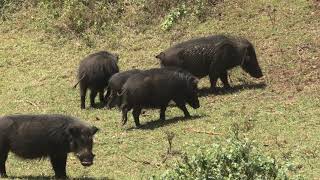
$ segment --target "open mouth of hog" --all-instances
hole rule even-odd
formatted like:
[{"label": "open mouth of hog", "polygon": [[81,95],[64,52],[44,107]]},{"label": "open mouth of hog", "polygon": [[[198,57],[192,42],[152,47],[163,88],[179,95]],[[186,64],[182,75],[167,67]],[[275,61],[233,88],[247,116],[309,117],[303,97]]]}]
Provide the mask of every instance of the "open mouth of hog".
[{"label": "open mouth of hog", "polygon": [[76,155],[80,161],[82,165],[88,167],[86,166],[90,166],[94,163],[93,162],[94,155],[92,154],[84,156],[84,155],[81,156],[80,154],[76,154]]},{"label": "open mouth of hog", "polygon": [[91,161],[84,161],[86,160],[82,161],[81,162],[82,165],[87,167],[92,165],[94,163]]}]

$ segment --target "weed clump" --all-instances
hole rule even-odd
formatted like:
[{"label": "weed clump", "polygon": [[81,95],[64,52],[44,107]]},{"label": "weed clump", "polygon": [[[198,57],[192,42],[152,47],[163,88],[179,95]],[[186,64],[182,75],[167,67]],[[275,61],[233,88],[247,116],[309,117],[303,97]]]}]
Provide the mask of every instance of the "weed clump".
[{"label": "weed clump", "polygon": [[289,163],[282,165],[278,163],[275,159],[254,151],[253,143],[245,139],[241,140],[236,135],[228,140],[228,145],[225,147],[215,144],[210,148],[206,150],[199,150],[199,152],[191,156],[184,155],[182,158],[182,162],[178,163],[173,169],[167,171],[158,178],[160,179],[225,179],[289,179],[287,173],[288,169],[293,166]]},{"label": "weed clump", "polygon": [[82,35],[90,31],[95,34],[103,34],[103,32],[109,31],[114,26],[119,26],[118,23],[123,24],[131,28],[139,29],[151,24],[154,25],[160,24],[161,28],[166,31],[170,30],[173,26],[177,24],[179,19],[185,16],[188,20],[191,17],[196,17],[198,20],[203,21],[212,13],[212,7],[222,0],[198,0],[194,1],[186,0],[179,0],[175,1],[167,0],[160,1],[150,0],[98,0],[94,1],[88,0],[58,0],[54,1],[44,0],[32,0],[28,1],[16,0],[5,0],[0,2],[0,16],[3,21],[9,19],[11,15],[19,11],[25,11],[28,9],[36,10],[31,13],[30,17],[34,17],[34,21],[40,22],[45,25],[41,27],[51,26],[63,34],[69,34]]}]

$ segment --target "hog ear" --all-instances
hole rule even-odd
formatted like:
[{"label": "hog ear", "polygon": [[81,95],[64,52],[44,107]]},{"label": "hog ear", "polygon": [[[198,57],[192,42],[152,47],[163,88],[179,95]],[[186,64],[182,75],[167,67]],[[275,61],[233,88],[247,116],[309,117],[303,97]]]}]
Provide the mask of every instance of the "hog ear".
[{"label": "hog ear", "polygon": [[156,57],[156,58],[160,60],[164,59],[165,55],[165,54],[166,53],[162,52],[154,57]]},{"label": "hog ear", "polygon": [[94,126],[92,126],[91,129],[92,136],[93,135],[98,131],[100,130],[96,127]]},{"label": "hog ear", "polygon": [[119,54],[115,54],[117,64],[119,61]]},{"label": "hog ear", "polygon": [[192,83],[197,85],[199,83],[199,79],[195,77],[192,77],[191,80]]},{"label": "hog ear", "polygon": [[197,78],[196,77],[193,81],[193,83],[198,84],[199,83],[199,79]]},{"label": "hog ear", "polygon": [[80,129],[77,127],[73,126],[68,128],[68,133],[73,137],[78,137],[81,133]]}]

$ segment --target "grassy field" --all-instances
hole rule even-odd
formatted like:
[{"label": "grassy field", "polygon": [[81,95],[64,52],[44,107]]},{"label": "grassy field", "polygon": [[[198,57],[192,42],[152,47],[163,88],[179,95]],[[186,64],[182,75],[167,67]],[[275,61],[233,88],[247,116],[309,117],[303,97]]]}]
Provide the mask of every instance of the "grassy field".
[{"label": "grassy field", "polygon": [[[320,10],[315,1],[298,0],[289,2],[277,0],[240,1],[226,0],[216,6],[218,16],[210,16],[204,23],[191,18],[182,18],[171,31],[162,31],[159,25],[151,25],[142,31],[134,31],[124,22],[119,22],[114,30],[104,35],[76,36],[61,36],[42,29],[41,24],[32,17],[33,10],[18,13],[8,20],[1,21],[0,30],[0,115],[27,113],[37,114],[50,113],[60,113],[78,117],[99,127],[101,131],[96,135],[94,151],[97,155],[94,166],[84,169],[74,156],[69,156],[67,171],[70,178],[146,179],[150,176],[160,174],[172,166],[180,157],[175,155],[162,164],[163,155],[167,152],[168,145],[165,132],[174,132],[173,146],[174,150],[192,154],[200,147],[213,143],[224,144],[229,135],[231,127],[238,127],[241,136],[246,137],[255,142],[258,150],[281,161],[289,161],[297,165],[296,174],[301,174],[307,179],[320,179],[320,49]],[[172,44],[195,37],[220,33],[243,36],[247,38],[255,45],[259,62],[265,75],[263,79],[253,79],[239,68],[232,70],[230,78],[235,91],[218,94],[204,95],[200,97],[201,108],[194,110],[188,106],[190,113],[194,118],[187,120],[182,119],[183,113],[173,106],[167,110],[167,120],[163,123],[158,121],[159,113],[154,110],[147,110],[141,118],[142,128],[136,130],[130,113],[127,126],[120,126],[121,113],[116,110],[98,109],[80,110],[79,90],[71,88],[76,81],[76,71],[80,60],[87,55],[98,50],[107,50],[121,55],[119,65],[122,71],[134,68],[146,69],[160,66],[155,55]],[[8,176],[17,178],[48,177],[54,175],[48,160],[34,161],[22,161],[10,153],[7,163]],[[202,91],[209,87],[209,80],[205,78],[199,83]],[[202,132],[214,132],[218,135],[212,135]]]}]

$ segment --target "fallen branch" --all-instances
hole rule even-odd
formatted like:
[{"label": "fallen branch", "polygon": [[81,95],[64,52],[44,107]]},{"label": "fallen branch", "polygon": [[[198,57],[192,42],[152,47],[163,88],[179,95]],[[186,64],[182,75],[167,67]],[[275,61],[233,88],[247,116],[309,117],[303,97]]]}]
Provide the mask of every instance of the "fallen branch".
[{"label": "fallen branch", "polygon": [[201,131],[189,128],[186,129],[186,130],[191,132],[200,133],[211,135],[222,135],[222,133],[209,132],[205,131]]},{"label": "fallen branch", "polygon": [[137,163],[141,163],[145,165],[157,166],[156,167],[159,165],[153,164],[152,163],[148,161],[140,160],[133,159],[124,154],[122,155],[131,161]]},{"label": "fallen branch", "polygon": [[35,108],[39,108],[38,105],[30,101],[26,100],[25,101],[25,102],[31,105],[37,107]]},{"label": "fallen branch", "polygon": [[166,154],[161,157],[163,157],[162,160],[162,164],[166,162],[169,158],[175,156],[175,155],[179,155],[183,154],[179,151],[171,151],[170,153],[166,153]]}]

